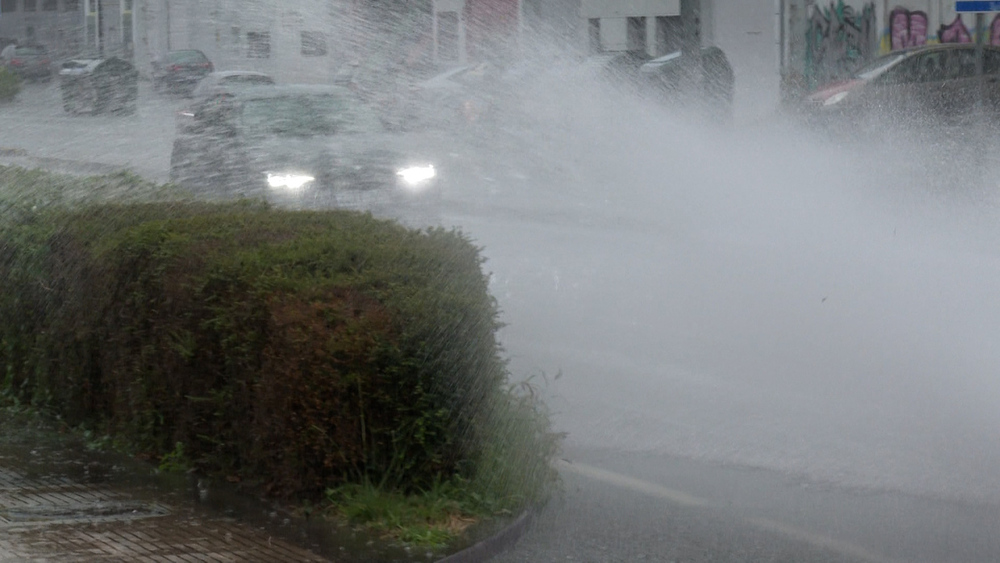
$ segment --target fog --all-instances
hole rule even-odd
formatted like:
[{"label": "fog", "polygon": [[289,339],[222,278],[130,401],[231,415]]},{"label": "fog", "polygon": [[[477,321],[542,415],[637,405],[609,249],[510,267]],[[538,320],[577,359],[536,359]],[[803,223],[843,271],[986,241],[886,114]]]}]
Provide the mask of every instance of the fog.
[{"label": "fog", "polygon": [[548,376],[550,399],[560,429],[568,432],[567,447],[660,453],[778,470],[810,480],[981,501],[1000,502],[1000,455],[996,333],[1000,311],[994,291],[998,268],[994,170],[976,130],[863,131],[846,135],[825,134],[749,103],[731,128],[712,128],[685,111],[673,111],[567,69],[523,88],[525,122],[493,137],[511,148],[494,158],[488,193],[514,211],[509,217],[472,221],[467,228],[484,247],[507,325],[502,335],[517,373]]},{"label": "fog", "polygon": [[[899,129],[877,125],[834,134],[810,128],[777,110],[777,82],[765,46],[774,39],[767,21],[746,21],[736,12],[712,31],[736,69],[736,111],[732,125],[720,126],[689,107],[667,105],[598,78],[567,46],[531,41],[522,50],[524,75],[507,85],[513,93],[494,122],[456,133],[441,174],[449,174],[442,223],[460,228],[483,247],[492,290],[503,310],[501,335],[514,375],[542,382],[559,431],[567,432],[566,449],[654,452],[710,462],[775,470],[810,481],[1000,504],[1000,347],[993,343],[1000,329],[1000,244],[997,143],[985,127]],[[55,89],[21,102],[47,104],[45,120],[1,108],[4,126],[15,128],[17,142],[3,141],[41,156],[130,166],[148,178],[165,179],[174,113],[185,101],[157,99],[142,105],[136,118],[72,118],[62,115]],[[90,120],[88,135],[58,133],[83,119]]]}]

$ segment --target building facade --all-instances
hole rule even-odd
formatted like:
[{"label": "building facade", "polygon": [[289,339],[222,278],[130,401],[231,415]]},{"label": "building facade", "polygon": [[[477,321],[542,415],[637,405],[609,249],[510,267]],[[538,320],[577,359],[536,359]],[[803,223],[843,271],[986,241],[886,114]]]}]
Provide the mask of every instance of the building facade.
[{"label": "building facade", "polygon": [[521,44],[521,35],[523,23],[523,0],[434,0],[432,7],[433,16],[432,25],[434,61],[440,63],[463,63],[494,58],[509,58],[515,56]]},{"label": "building facade", "polygon": [[85,25],[82,0],[0,0],[0,43],[39,44],[46,45],[56,56],[81,50],[84,41],[83,30]]},{"label": "building facade", "polygon": [[1000,14],[990,14],[983,29],[975,29],[975,15],[956,13],[954,0],[781,0],[780,15],[782,73],[788,83],[808,90],[826,82],[844,77],[875,56],[895,50],[935,43],[972,43],[979,34],[986,44],[1000,45]]}]

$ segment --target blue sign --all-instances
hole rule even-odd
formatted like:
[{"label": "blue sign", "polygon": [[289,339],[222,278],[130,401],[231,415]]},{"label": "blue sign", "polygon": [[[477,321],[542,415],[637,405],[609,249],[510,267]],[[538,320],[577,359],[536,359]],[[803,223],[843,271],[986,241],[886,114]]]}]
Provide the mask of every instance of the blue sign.
[{"label": "blue sign", "polygon": [[963,13],[972,13],[993,12],[1000,11],[1000,1],[996,0],[959,0],[955,2],[956,12]]}]

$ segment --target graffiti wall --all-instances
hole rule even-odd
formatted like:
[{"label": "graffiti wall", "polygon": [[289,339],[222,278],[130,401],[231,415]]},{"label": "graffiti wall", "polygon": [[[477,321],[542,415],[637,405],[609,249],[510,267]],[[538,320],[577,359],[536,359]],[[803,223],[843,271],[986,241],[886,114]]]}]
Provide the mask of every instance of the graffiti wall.
[{"label": "graffiti wall", "polygon": [[877,21],[874,3],[869,1],[857,8],[848,4],[843,0],[838,0],[825,7],[815,5],[807,24],[806,39],[806,78],[811,83],[824,83],[850,74],[873,57],[877,50]]},{"label": "graffiti wall", "polygon": [[[796,81],[807,89],[812,89],[823,83],[845,78],[874,57],[891,51],[937,43],[974,43],[977,33],[974,14],[956,14],[953,0],[783,0],[785,20],[784,42],[786,79]],[[1000,13],[987,17],[985,29],[979,30],[985,43],[1000,46]]]}]

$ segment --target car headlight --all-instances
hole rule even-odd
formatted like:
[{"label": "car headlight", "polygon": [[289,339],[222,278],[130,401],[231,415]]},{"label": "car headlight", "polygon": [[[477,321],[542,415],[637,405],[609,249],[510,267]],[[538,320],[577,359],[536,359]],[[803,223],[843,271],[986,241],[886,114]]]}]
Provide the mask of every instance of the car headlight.
[{"label": "car headlight", "polygon": [[830,106],[838,104],[842,101],[848,96],[849,92],[848,91],[844,91],[835,94],[826,99],[823,103],[824,106]]},{"label": "car headlight", "polygon": [[425,165],[423,166],[411,166],[397,170],[396,175],[406,187],[413,188],[418,188],[425,185],[437,176],[437,171],[433,165]]},{"label": "car headlight", "polygon": [[285,173],[273,173],[267,172],[267,181],[269,186],[276,189],[283,188],[297,190],[316,179],[312,176],[303,174]]}]

